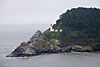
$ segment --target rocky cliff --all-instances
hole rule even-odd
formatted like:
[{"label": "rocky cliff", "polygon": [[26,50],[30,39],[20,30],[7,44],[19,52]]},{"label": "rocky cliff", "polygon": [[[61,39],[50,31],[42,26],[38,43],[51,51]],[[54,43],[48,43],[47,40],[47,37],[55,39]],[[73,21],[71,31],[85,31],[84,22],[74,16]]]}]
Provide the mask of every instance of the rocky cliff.
[{"label": "rocky cliff", "polygon": [[88,51],[92,51],[92,49],[89,45],[88,47],[86,46],[72,45],[70,45],[66,47],[61,47],[62,43],[60,40],[54,39],[46,39],[44,35],[43,37],[43,33],[40,32],[42,31],[38,31],[29,39],[30,40],[26,42],[22,42],[11,54],[7,55],[7,57],[17,57],[32,56],[39,55],[43,53],[54,53],[65,52],[69,52],[73,50],[74,51],[82,51],[80,52]]},{"label": "rocky cliff", "polygon": [[38,55],[42,53],[51,53],[58,52],[60,49],[59,44],[60,46],[60,41],[55,39],[47,40],[46,39],[42,34],[41,31],[37,31],[29,40],[30,41],[24,42],[23,42],[10,54],[6,56],[9,57],[14,57],[27,56],[31,56]]}]

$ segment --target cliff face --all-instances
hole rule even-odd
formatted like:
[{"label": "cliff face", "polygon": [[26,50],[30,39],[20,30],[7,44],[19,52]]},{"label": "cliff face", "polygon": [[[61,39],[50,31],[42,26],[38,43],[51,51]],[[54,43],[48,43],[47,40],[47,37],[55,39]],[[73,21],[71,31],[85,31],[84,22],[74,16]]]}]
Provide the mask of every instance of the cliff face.
[{"label": "cliff face", "polygon": [[43,53],[51,53],[59,51],[60,49],[59,44],[60,46],[60,41],[58,40],[53,39],[49,40],[46,40],[44,36],[42,35],[41,31],[37,31],[29,40],[30,41],[24,42],[23,42],[19,45],[21,46],[19,46],[10,54],[6,56],[9,57],[13,57],[26,56],[30,56],[37,55]]}]

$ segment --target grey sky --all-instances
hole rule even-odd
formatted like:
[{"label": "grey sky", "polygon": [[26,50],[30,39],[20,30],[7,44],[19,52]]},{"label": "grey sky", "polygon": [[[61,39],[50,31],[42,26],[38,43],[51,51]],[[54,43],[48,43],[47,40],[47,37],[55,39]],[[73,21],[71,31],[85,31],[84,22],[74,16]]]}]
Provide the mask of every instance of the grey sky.
[{"label": "grey sky", "polygon": [[23,23],[27,24],[30,23],[28,24],[33,23],[33,24],[36,23],[34,24],[39,23],[47,23],[45,24],[49,23],[51,24],[52,23],[56,23],[54,22],[58,19],[59,15],[66,11],[68,9],[75,7],[95,7],[100,8],[100,0],[0,0],[0,24],[25,24]]}]

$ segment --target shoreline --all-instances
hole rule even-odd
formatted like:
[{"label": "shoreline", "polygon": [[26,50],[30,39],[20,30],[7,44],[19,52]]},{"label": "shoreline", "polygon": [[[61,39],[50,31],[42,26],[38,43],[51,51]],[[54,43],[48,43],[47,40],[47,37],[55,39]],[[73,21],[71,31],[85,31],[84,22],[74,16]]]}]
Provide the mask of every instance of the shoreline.
[{"label": "shoreline", "polygon": [[5,57],[24,57],[22,58],[27,57],[32,57],[41,55],[45,55],[49,54],[47,55],[52,54],[59,54],[63,53],[70,54],[100,54],[100,52],[80,52],[73,51],[69,52],[57,52],[47,53],[43,53],[31,54],[25,54],[17,56],[9,56],[9,55]]}]

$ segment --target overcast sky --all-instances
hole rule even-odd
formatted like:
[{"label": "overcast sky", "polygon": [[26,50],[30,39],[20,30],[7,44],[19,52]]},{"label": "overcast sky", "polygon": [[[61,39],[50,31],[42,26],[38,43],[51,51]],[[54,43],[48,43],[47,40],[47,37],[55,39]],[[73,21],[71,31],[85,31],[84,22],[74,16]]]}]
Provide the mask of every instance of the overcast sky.
[{"label": "overcast sky", "polygon": [[36,23],[34,24],[43,23],[48,24],[48,23],[52,24],[50,23],[55,23],[55,22],[58,18],[60,14],[61,14],[67,10],[74,7],[95,7],[100,8],[100,0],[0,0],[0,24],[29,24],[34,23],[32,24]]}]

